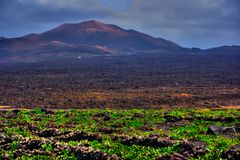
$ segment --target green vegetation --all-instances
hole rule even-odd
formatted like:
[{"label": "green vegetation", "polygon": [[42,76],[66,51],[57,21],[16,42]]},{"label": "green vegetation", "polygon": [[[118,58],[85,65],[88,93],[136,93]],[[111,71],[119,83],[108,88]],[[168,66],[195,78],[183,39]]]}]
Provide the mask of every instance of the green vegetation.
[{"label": "green vegetation", "polygon": [[[68,110],[48,111],[40,109],[28,110],[0,112],[1,125],[3,126],[0,132],[0,136],[3,135],[11,137],[15,136],[14,141],[8,143],[3,144],[0,140],[0,159],[5,156],[11,159],[27,160],[46,159],[73,159],[77,159],[77,155],[73,153],[70,149],[66,147],[60,151],[55,150],[56,144],[59,144],[74,148],[80,146],[90,148],[95,151],[100,151],[107,155],[114,155],[126,159],[154,159],[163,155],[171,155],[180,152],[181,143],[184,141],[192,141],[206,143],[204,154],[196,157],[191,157],[191,159],[220,159],[223,152],[240,143],[240,137],[239,130],[233,133],[216,135],[208,133],[209,126],[213,125],[226,127],[238,125],[240,122],[239,118],[240,114],[240,110],[224,110],[196,109],[155,110],[100,110],[96,109],[90,110]],[[144,138],[158,136],[159,139],[169,137],[174,145],[157,147],[147,142],[147,143],[129,142],[123,142],[123,137],[130,139],[134,138],[140,141]],[[26,140],[41,140],[40,147],[35,149],[42,152],[31,155],[22,153],[16,156],[16,151],[21,147],[27,147],[23,145]],[[70,133],[77,133],[80,131],[90,135],[95,133],[95,137],[101,137],[101,140],[93,138],[71,139],[61,139],[61,134],[64,137]],[[54,131],[47,133],[42,133],[50,129]],[[169,121],[169,117],[173,119]]]}]

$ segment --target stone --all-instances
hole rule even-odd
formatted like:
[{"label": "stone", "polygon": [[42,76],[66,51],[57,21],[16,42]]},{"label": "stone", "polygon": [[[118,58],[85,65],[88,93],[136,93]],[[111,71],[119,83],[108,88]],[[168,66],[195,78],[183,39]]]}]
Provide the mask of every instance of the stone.
[{"label": "stone", "polygon": [[237,130],[236,126],[227,127],[219,126],[211,125],[213,126],[209,126],[207,133],[210,134],[218,135],[221,134],[226,134],[235,133]]},{"label": "stone", "polygon": [[210,134],[215,134],[213,135],[222,134],[223,130],[224,127],[212,125],[213,126],[209,126],[207,133]]},{"label": "stone", "polygon": [[223,152],[221,158],[231,160],[239,160],[240,158],[240,149],[234,148],[232,148],[227,151]]}]

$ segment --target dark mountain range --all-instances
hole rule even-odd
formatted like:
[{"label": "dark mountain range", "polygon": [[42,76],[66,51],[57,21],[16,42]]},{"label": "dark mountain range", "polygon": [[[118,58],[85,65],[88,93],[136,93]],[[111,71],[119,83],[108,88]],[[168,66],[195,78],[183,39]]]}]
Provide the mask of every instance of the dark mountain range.
[{"label": "dark mountain range", "polygon": [[[173,42],[160,38],[156,38],[134,30],[126,30],[114,25],[104,23],[92,20],[90,21],[74,24],[64,24],[51,30],[38,34],[30,34],[22,37],[14,38],[8,38],[0,37],[0,62],[33,62],[64,58],[77,58],[97,56],[132,54],[135,53],[160,51],[177,50],[184,50],[184,52],[194,52],[195,50],[202,53],[203,50],[197,49],[191,49],[183,48]],[[226,52],[230,49],[231,52],[239,52],[239,47],[224,47],[211,50],[217,52],[222,49]]]}]

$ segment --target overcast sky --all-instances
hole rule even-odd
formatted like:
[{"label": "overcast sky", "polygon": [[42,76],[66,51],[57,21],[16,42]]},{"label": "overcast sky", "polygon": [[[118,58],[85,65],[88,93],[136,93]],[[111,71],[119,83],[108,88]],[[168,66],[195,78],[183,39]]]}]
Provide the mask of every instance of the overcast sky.
[{"label": "overcast sky", "polygon": [[155,37],[159,37],[171,40],[185,47],[197,47],[206,48],[223,45],[240,45],[240,0],[0,0],[0,36],[11,37],[21,36],[30,33],[40,33],[66,22],[78,23],[84,21],[93,19],[108,23],[115,24],[127,29],[134,29],[151,35]]}]

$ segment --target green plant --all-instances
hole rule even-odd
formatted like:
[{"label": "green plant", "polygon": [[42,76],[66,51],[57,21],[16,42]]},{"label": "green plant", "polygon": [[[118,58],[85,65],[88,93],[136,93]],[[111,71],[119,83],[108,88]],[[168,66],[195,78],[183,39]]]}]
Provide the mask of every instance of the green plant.
[{"label": "green plant", "polygon": [[53,148],[51,144],[44,144],[41,146],[43,150],[50,152],[54,149]]}]

